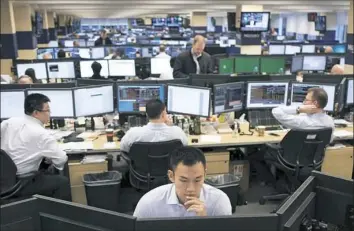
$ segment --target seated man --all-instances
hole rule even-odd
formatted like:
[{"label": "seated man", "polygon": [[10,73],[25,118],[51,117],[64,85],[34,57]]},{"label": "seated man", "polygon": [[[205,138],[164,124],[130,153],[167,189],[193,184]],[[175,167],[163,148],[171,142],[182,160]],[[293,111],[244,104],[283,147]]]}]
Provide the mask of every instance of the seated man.
[{"label": "seated man", "polygon": [[337,64],[332,67],[331,72],[330,74],[337,75],[344,75],[344,69],[341,65]]},{"label": "seated man", "polygon": [[91,68],[93,72],[93,74],[91,78],[92,79],[104,79],[101,75],[100,73],[102,68],[102,65],[99,63],[95,61],[95,62],[92,63]]},{"label": "seated man", "polygon": [[172,151],[170,158],[170,170],[168,170],[168,176],[172,184],[163,185],[148,192],[141,198],[134,212],[134,216],[140,218],[178,217],[199,216],[219,216],[232,214],[231,204],[227,195],[222,191],[204,183],[206,172],[206,160],[202,151],[193,147],[182,147]]},{"label": "seated man", "polygon": [[176,126],[172,126],[166,125],[170,122],[167,113],[166,108],[164,104],[161,100],[155,99],[147,102],[146,107],[146,113],[149,119],[149,123],[142,127],[135,127],[130,129],[125,135],[122,139],[120,145],[120,149],[124,152],[128,153],[133,143],[138,142],[156,142],[167,141],[171,140],[180,139],[183,145],[188,145],[188,139],[182,129]]},{"label": "seated man", "polygon": [[33,82],[32,78],[26,75],[22,75],[19,79],[18,77],[17,83],[20,84],[33,84]]},{"label": "seated man", "polygon": [[[1,123],[1,147],[11,158],[17,167],[17,175],[22,175],[38,171],[42,162],[51,163],[57,170],[62,170],[68,158],[65,152],[60,149],[55,138],[44,128],[44,124],[48,123],[50,117],[49,98],[41,94],[31,94],[26,97],[24,104],[24,109],[25,115],[21,117],[16,117],[6,120]],[[52,175],[41,171],[30,181],[23,187],[18,196],[28,196],[36,194],[40,194],[65,200],[70,200],[70,186],[67,178],[59,175]]]}]

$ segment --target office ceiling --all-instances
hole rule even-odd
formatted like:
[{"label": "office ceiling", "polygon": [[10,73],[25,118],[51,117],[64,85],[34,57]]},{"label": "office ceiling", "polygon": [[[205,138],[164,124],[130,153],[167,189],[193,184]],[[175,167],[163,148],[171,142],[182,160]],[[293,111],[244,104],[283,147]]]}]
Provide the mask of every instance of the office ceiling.
[{"label": "office ceiling", "polygon": [[118,18],[141,17],[147,17],[157,15],[175,14],[188,15],[193,11],[212,12],[224,12],[235,11],[237,4],[254,5],[259,4],[264,6],[264,10],[274,13],[307,12],[325,12],[348,11],[351,0],[314,0],[308,1],[304,0],[290,1],[255,1],[251,0],[247,1],[223,0],[149,0],[12,0],[16,4],[29,4],[35,9],[45,9],[56,12],[58,14],[62,14],[85,18]]}]

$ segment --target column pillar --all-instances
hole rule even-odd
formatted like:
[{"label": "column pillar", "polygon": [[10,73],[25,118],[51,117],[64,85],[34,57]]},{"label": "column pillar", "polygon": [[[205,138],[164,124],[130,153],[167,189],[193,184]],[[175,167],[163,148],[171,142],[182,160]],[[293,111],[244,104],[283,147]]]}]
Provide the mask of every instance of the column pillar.
[{"label": "column pillar", "polygon": [[1,58],[1,74],[8,75],[12,75],[11,68],[13,63],[13,59],[16,59],[18,55],[17,46],[16,32],[14,16],[13,7],[11,2],[7,1],[1,1]]},{"label": "column pillar", "polygon": [[204,35],[206,33],[207,29],[208,19],[207,12],[192,12],[191,17],[191,27],[195,34],[200,34]]},{"label": "column pillar", "polygon": [[37,50],[36,52],[37,44],[37,39],[33,31],[32,30],[32,24],[31,20],[32,10],[30,6],[28,5],[15,5],[14,8],[14,13],[16,30],[18,50],[18,58],[21,59],[36,59],[37,55]]},{"label": "column pillar", "polygon": [[353,63],[354,65],[353,58],[353,51],[354,41],[353,36],[354,38],[353,21],[353,0],[351,0],[350,3],[350,9],[348,13],[348,22],[347,39],[347,43],[349,48],[345,61],[345,73],[348,74],[353,74]]},{"label": "column pillar", "polygon": [[37,47],[47,47],[50,40],[49,35],[49,28],[47,11],[45,10],[44,10],[41,12],[43,20],[43,25],[42,34],[38,38],[38,42]]},{"label": "column pillar", "polygon": [[49,40],[52,41],[56,41],[57,39],[57,32],[54,20],[55,18],[55,13],[53,12],[47,12],[48,28],[49,36]]},{"label": "column pillar", "polygon": [[66,22],[67,18],[67,16],[63,15],[58,15],[59,25],[58,36],[64,36],[68,34]]}]

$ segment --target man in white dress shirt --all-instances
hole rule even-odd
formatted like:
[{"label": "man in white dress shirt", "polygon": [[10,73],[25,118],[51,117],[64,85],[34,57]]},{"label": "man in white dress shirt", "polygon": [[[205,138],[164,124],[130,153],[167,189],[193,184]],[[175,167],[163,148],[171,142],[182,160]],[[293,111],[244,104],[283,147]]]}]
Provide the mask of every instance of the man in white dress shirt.
[{"label": "man in white dress shirt", "polygon": [[[1,148],[8,154],[15,164],[17,168],[17,175],[23,175],[38,171],[44,162],[49,165],[50,164],[59,170],[62,170],[68,158],[65,152],[60,149],[55,138],[46,130],[44,126],[50,120],[50,109],[49,104],[50,100],[47,96],[40,94],[31,94],[26,97],[24,104],[24,109],[25,115],[21,117],[14,117],[4,121],[1,124]],[[66,200],[70,200],[70,186],[67,177],[53,174],[43,171],[39,171],[35,177],[23,187],[18,196],[27,196],[39,194]]]},{"label": "man in white dress shirt", "polygon": [[163,185],[148,192],[141,198],[134,212],[134,216],[138,218],[150,218],[173,217],[208,216],[220,216],[232,214],[231,204],[229,198],[225,193],[218,189],[209,185],[204,184],[206,172],[206,160],[202,151],[193,147],[181,147],[171,152],[170,161],[170,170],[168,170],[168,176],[172,184]]},{"label": "man in white dress shirt", "polygon": [[159,50],[159,54],[154,57],[157,58],[164,58],[171,59],[171,56],[166,53],[166,47],[164,45],[160,45]]}]

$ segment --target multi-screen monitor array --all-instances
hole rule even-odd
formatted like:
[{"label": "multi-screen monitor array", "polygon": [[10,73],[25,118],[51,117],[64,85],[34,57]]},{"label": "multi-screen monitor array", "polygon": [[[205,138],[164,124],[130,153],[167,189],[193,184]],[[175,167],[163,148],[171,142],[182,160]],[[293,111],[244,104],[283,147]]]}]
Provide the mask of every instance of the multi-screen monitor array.
[{"label": "multi-screen monitor array", "polygon": [[[325,110],[332,113],[335,109],[335,104],[337,100],[337,85],[324,83],[306,83],[278,81],[280,82],[239,82],[220,84],[216,84],[212,88],[191,86],[187,85],[165,84],[137,84],[131,83],[117,84],[117,88],[114,88],[114,84],[93,86],[58,89],[49,89],[1,90],[1,118],[6,118],[23,115],[23,106],[17,102],[24,102],[25,96],[34,93],[42,93],[50,98],[51,117],[56,118],[66,118],[99,115],[114,112],[116,103],[117,112],[128,114],[138,114],[145,113],[146,106],[146,102],[152,99],[159,99],[164,102],[167,102],[167,109],[169,113],[206,117],[210,116],[211,108],[213,114],[219,114],[227,112],[239,111],[245,109],[270,109],[278,106],[293,105],[301,105],[305,98],[309,88],[318,87],[322,88],[327,92],[328,98],[328,102]],[[353,79],[347,79],[344,90],[346,95],[344,105],[353,105]],[[114,95],[118,96],[115,104]],[[113,88],[117,91],[115,95]]]},{"label": "multi-screen monitor array", "polygon": [[[318,53],[315,51],[321,48],[325,49],[326,46],[322,46],[320,48],[318,45],[312,44],[270,44],[269,47],[269,55],[293,55],[301,53]],[[332,48],[334,54],[345,54],[347,51],[347,44],[337,44],[333,45],[327,45]]]},{"label": "multi-screen monitor array", "polygon": [[[26,70],[30,68],[34,69],[37,79],[66,78],[76,78],[74,61],[43,61],[36,63],[25,63],[17,64],[17,75],[20,76],[24,75]],[[83,60],[79,61],[80,67],[81,78],[89,78],[93,76],[93,72],[91,67],[92,63],[96,61],[101,64],[102,68],[100,74],[100,75],[105,77],[112,76],[123,76],[121,77],[130,76],[136,76],[136,60],[132,59],[115,59],[109,60],[104,59],[100,60]],[[163,58],[150,58],[150,66],[151,74],[160,74],[165,72],[168,67],[170,67],[170,60]]]}]

